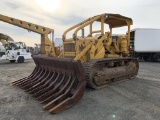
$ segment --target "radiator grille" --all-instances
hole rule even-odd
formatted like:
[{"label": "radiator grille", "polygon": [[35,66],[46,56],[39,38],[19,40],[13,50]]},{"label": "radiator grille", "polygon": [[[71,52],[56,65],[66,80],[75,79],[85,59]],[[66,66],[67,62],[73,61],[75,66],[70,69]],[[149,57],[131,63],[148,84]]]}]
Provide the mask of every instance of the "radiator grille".
[{"label": "radiator grille", "polygon": [[73,43],[66,43],[68,44],[64,44],[64,52],[75,52],[75,44]]}]

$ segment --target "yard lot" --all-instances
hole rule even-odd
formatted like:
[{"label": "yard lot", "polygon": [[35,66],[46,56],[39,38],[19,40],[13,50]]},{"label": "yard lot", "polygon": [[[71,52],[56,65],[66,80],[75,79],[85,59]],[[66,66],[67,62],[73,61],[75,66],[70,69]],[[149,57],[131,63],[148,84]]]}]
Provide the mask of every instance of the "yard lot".
[{"label": "yard lot", "polygon": [[62,113],[56,114],[51,114],[46,110],[43,109],[41,104],[30,95],[26,93],[21,89],[16,86],[13,86],[11,82],[15,81],[21,78],[29,75],[33,70],[35,66],[34,62],[31,60],[21,64],[15,63],[14,64],[7,61],[0,62],[0,120],[83,120],[81,119],[88,120],[160,120],[160,63],[144,62],[139,62],[140,66],[139,73],[135,79],[115,84],[99,90],[94,90],[87,88],[85,91],[84,95],[80,101],[75,105],[67,110],[63,111]]}]

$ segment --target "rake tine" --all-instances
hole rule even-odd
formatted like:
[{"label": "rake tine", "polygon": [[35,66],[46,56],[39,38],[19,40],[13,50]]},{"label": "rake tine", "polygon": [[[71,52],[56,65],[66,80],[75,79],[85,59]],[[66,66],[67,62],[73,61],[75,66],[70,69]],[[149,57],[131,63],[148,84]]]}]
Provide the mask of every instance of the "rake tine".
[{"label": "rake tine", "polygon": [[27,77],[22,78],[16,81],[12,82],[12,84],[16,84],[15,85],[20,82],[26,79],[28,79],[35,75],[36,71],[37,71],[38,67],[35,67],[34,71],[31,73],[32,74]]},{"label": "rake tine", "polygon": [[43,70],[39,68],[38,71],[36,71],[34,75],[28,78],[21,80],[16,83],[14,84],[18,86],[19,86],[24,83],[31,80],[32,79],[33,79]]},{"label": "rake tine", "polygon": [[46,92],[55,85],[56,82],[59,81],[60,77],[61,78],[60,74],[58,74],[55,80],[51,81],[53,82],[51,83],[50,84],[48,87],[41,90],[32,95],[33,96],[37,98],[38,97]]},{"label": "rake tine", "polygon": [[18,86],[25,90],[25,92],[29,93],[43,104],[44,104],[44,108],[49,110],[49,112],[53,113],[57,113],[61,111],[66,109],[71,106],[81,98],[84,92],[85,86],[86,85],[85,76],[83,68],[83,66],[80,61],[76,61],[69,59],[63,59],[40,56],[34,56],[33,58],[35,62],[36,66],[33,72],[27,77],[21,79],[17,81],[13,82],[13,84]]},{"label": "rake tine", "polygon": [[31,82],[26,84],[27,85],[22,86],[23,89],[27,89],[39,83],[46,77],[47,71],[45,71],[39,78]]},{"label": "rake tine", "polygon": [[34,90],[36,88],[37,88],[42,85],[47,81],[47,78],[48,80],[50,75],[51,77],[51,72],[49,72],[47,76],[43,79],[41,80],[43,81],[39,82],[35,85],[34,85],[31,87],[25,90],[25,92],[28,92]]},{"label": "rake tine", "polygon": [[46,92],[37,98],[37,100],[42,101],[49,97],[55,93],[56,93],[57,90],[59,90],[59,86],[63,83],[61,82],[64,82],[65,75],[63,75],[63,76],[59,82],[57,82],[59,83],[55,85],[53,89],[52,89],[47,92]]},{"label": "rake tine", "polygon": [[36,80],[40,77],[41,77],[42,73],[43,75],[43,70],[41,70],[41,72],[36,76],[31,79],[29,79],[17,85],[18,86],[22,88],[26,85],[31,83]]},{"label": "rake tine", "polygon": [[51,77],[47,82],[46,80],[46,83],[41,86],[38,87],[34,89],[29,92],[31,94],[33,94],[49,86],[49,83],[51,83],[51,80],[56,76],[58,75],[54,75],[57,73],[53,73]]},{"label": "rake tine", "polygon": [[66,95],[67,93],[68,95],[68,93],[73,86],[75,81],[75,78],[74,80],[70,80],[72,81],[68,88],[67,89],[66,91],[65,89],[65,93],[52,100],[52,101],[46,104],[43,108],[48,110],[53,108],[55,105],[55,101],[56,101],[60,100],[58,99]]},{"label": "rake tine", "polygon": [[40,103],[42,104],[46,104],[50,102],[54,99],[62,94],[67,90],[70,85],[68,84],[71,84],[71,77],[70,75],[66,83],[62,86],[61,86],[60,90],[56,93],[55,93],[51,96],[48,98],[47,98]]},{"label": "rake tine", "polygon": [[85,89],[86,83],[83,83],[79,88],[74,94],[70,94],[65,96],[60,96],[58,100],[57,98],[57,101],[54,102],[55,106],[51,109],[48,111],[51,113],[58,113],[64,110],[65,109],[69,108],[70,107],[80,100],[83,94]]}]

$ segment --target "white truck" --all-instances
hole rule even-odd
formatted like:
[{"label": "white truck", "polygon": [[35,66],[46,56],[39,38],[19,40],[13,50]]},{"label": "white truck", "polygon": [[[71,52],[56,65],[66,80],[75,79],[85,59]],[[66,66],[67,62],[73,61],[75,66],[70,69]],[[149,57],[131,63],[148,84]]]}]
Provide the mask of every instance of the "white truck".
[{"label": "white truck", "polygon": [[5,54],[6,50],[4,46],[0,44],[0,57]]},{"label": "white truck", "polygon": [[130,45],[131,53],[133,57],[138,57],[136,58],[142,59],[149,62],[150,61],[160,62],[160,29],[143,28],[138,28],[131,30],[130,35]]},{"label": "white truck", "polygon": [[16,61],[19,63],[23,63],[24,61],[24,60],[28,59],[32,59],[31,54],[26,48],[25,44],[23,42],[19,42],[7,41],[8,43],[5,47],[5,54],[4,54],[0,56],[0,60],[8,60],[12,63]]}]

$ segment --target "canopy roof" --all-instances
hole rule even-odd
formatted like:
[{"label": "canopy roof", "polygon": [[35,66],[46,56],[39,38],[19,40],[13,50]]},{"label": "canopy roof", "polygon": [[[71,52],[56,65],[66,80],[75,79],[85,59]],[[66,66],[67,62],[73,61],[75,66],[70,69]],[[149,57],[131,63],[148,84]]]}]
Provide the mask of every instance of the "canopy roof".
[{"label": "canopy roof", "polygon": [[[104,13],[106,14],[102,14],[101,16],[105,16],[104,19],[104,23],[109,24],[110,27],[113,28],[125,26],[132,25],[133,23],[132,19],[121,15],[119,14],[112,14]],[[97,20],[97,21],[101,22],[101,18]],[[97,16],[99,16],[98,14]],[[94,17],[96,17],[95,15]],[[128,21],[128,24],[127,23]]]}]

